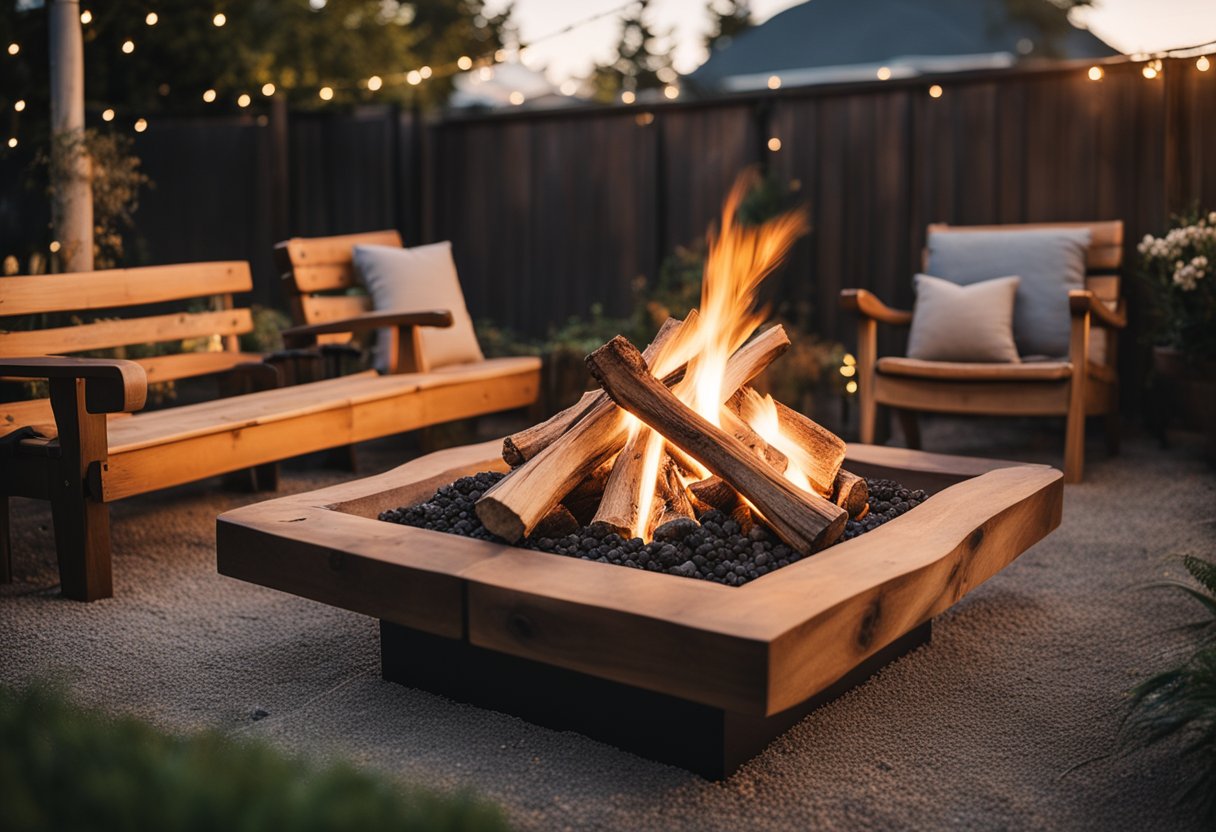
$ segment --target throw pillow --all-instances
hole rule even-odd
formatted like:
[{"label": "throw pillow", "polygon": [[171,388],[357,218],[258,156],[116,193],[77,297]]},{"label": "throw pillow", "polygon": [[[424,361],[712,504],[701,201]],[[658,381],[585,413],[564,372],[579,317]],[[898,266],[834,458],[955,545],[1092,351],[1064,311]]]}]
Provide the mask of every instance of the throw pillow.
[{"label": "throw pillow", "polygon": [[1068,303],[1068,290],[1084,288],[1085,258],[1091,235],[1088,229],[1039,229],[999,231],[945,231],[932,233],[928,240],[929,258],[927,270],[932,275],[963,285],[1008,275],[1021,277],[1014,314],[1014,337],[1021,355],[1066,356],[1068,352],[1071,320]]},{"label": "throw pillow", "polygon": [[907,357],[925,360],[965,362],[1018,362],[1019,357],[1014,338],[1015,299],[1020,281],[1015,275],[964,285],[918,273],[914,278],[916,296],[907,349]]},{"label": "throw pillow", "polygon": [[[435,369],[451,365],[484,360],[467,308],[452,255],[450,241],[409,248],[374,245],[359,245],[354,248],[355,268],[372,299],[375,311],[415,311],[445,309],[451,312],[454,324],[448,328],[425,327],[420,328],[421,347],[430,368]],[[382,370],[389,366],[388,339],[381,333],[377,350],[377,366]]]}]

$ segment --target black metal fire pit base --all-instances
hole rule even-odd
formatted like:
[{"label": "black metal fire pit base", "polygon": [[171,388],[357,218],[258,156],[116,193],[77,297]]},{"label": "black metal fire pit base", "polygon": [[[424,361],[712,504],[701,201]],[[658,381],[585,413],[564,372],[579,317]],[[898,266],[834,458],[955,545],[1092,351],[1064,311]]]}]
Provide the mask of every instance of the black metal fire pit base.
[{"label": "black metal fire pit base", "polygon": [[436,693],[458,701],[509,714],[547,728],[576,732],[647,758],[685,768],[711,780],[727,777],[807,714],[868,680],[883,667],[931,640],[931,620],[918,627],[864,661],[831,686],[794,707],[770,717],[745,715],[493,651],[381,620],[382,675],[386,680]]}]

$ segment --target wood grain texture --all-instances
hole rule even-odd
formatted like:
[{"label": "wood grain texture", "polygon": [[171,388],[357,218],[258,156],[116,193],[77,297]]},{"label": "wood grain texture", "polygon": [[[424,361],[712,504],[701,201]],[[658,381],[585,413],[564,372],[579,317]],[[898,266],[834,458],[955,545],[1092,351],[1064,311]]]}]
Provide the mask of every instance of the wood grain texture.
[{"label": "wood grain texture", "polygon": [[58,356],[38,356],[21,358],[0,359],[0,376],[30,379],[80,379],[87,380],[85,406],[88,413],[110,413],[136,411],[144,406],[147,388],[145,371],[138,363],[126,360],[63,357]]},{"label": "wood grain texture", "polygon": [[0,357],[51,355],[131,345],[173,341],[217,335],[235,335],[250,332],[253,327],[250,309],[234,309],[222,311],[194,313],[179,313],[97,322],[73,326],[21,331],[0,332]]},{"label": "wood grain texture", "polygon": [[402,247],[402,238],[395,229],[357,234],[310,238],[293,238],[275,245],[281,260],[289,266],[290,281],[297,293],[304,294],[349,288],[357,283],[353,267],[353,248],[357,245],[378,245]]},{"label": "wood grain texture", "polygon": [[109,309],[252,291],[253,286],[249,263],[241,261],[180,264],[87,272],[17,277],[0,280],[0,317],[58,312]]},{"label": "wood grain texture", "polygon": [[[952,604],[1058,525],[1062,506],[1061,474],[1051,468],[860,445],[850,446],[849,471],[867,468],[897,476],[930,473],[954,484],[892,523],[738,588],[574,559],[371,520],[381,511],[420,500],[457,477],[482,470],[505,470],[496,441],[432,454],[375,477],[236,509],[219,517],[218,562],[221,572],[432,632],[466,638],[470,643],[738,712],[763,715],[776,713],[828,686],[862,659]],[[441,589],[445,585],[463,586],[463,593]]]}]

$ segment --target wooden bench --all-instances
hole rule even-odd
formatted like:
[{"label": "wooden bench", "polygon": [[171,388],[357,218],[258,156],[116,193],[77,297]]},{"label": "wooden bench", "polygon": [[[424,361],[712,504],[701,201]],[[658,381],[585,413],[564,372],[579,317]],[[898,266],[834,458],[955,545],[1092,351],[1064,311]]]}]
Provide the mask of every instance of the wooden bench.
[{"label": "wooden bench", "polygon": [[1055,228],[1089,228],[1092,236],[1086,256],[1085,290],[1070,291],[1071,330],[1069,355],[1056,360],[1005,364],[944,362],[877,356],[877,324],[909,326],[913,313],[891,308],[865,289],[842,290],[841,306],[859,315],[857,364],[861,442],[874,442],[878,405],[894,408],[899,415],[909,447],[920,448],[916,412],[966,414],[1057,416],[1066,417],[1064,473],[1066,483],[1080,482],[1083,475],[1085,417],[1105,415],[1108,451],[1115,453],[1119,445],[1117,351],[1117,333],[1127,324],[1118,275],[1123,256],[1123,222],[1102,221],[988,226],[962,226],[930,225],[928,231],[990,231]]},{"label": "wooden bench", "polygon": [[[537,397],[539,359],[505,358],[443,368],[429,373],[359,374],[142,413],[148,381],[180,378],[241,365],[262,356],[238,353],[236,338],[252,326],[251,310],[235,307],[231,294],[251,289],[247,263],[185,265],[88,273],[0,279],[0,317],[25,316],[122,308],[214,295],[213,310],[164,314],[0,333],[0,376],[49,380],[48,400],[0,407],[4,414],[0,450],[0,580],[11,580],[11,546],[8,531],[8,499],[11,495],[50,500],[63,595],[83,601],[111,596],[108,502],[166,487],[448,421],[528,405]],[[67,353],[191,338],[219,339],[225,353],[193,353],[134,361],[61,356]],[[450,314],[438,311],[360,315],[348,328],[390,327],[403,333],[399,341],[412,344],[417,326],[449,326]],[[288,334],[301,344],[321,334],[304,327]]]}]

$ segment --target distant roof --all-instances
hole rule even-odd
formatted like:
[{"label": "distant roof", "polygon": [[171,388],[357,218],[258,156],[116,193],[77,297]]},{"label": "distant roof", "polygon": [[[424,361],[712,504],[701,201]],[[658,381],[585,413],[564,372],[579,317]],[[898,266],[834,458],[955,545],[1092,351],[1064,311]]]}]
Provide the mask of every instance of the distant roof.
[{"label": "distant roof", "polygon": [[[760,89],[771,74],[781,74],[783,85],[873,78],[873,68],[891,66],[892,77],[1011,65],[1020,57],[1037,58],[1046,46],[1034,26],[1008,17],[1008,0],[812,0],[785,11],[742,34],[711,54],[709,60],[689,76],[694,85],[709,89]],[[1120,54],[1089,31],[1074,27],[1055,41],[1058,59],[1107,58]]]}]

